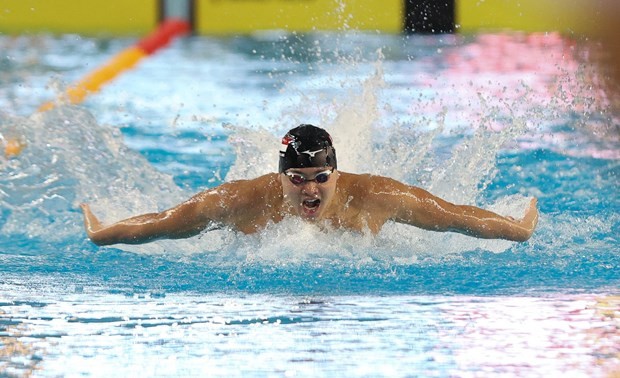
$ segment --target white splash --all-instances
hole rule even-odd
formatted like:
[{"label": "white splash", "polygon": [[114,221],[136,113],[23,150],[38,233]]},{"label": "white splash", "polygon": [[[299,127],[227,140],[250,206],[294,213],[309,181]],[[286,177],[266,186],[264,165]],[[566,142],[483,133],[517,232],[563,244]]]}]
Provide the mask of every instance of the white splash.
[{"label": "white splash", "polygon": [[[34,115],[28,118],[4,117],[3,127],[20,127],[29,143],[23,155],[6,167],[0,186],[2,190],[2,207],[12,210],[2,229],[3,234],[26,234],[30,237],[52,240],[63,240],[84,234],[77,206],[81,202],[89,202],[105,224],[137,214],[163,210],[192,195],[176,187],[170,176],[157,171],[141,156],[125,147],[119,133],[113,128],[100,126],[86,110],[74,107],[62,107],[51,111]],[[376,261],[395,263],[413,263],[421,255],[442,255],[480,248],[496,252],[504,251],[511,243],[503,241],[486,241],[455,234],[439,234],[396,224],[387,224],[378,236],[342,231],[326,232],[300,220],[287,220],[256,235],[248,236],[225,230],[212,231],[188,240],[165,241],[136,246],[119,246],[125,250],[148,254],[190,255],[196,253],[221,254],[221,263],[266,262],[271,264],[331,260],[346,260],[361,264]],[[358,91],[351,90],[346,103],[336,107],[334,120],[322,124],[334,137],[341,170],[360,173],[390,174],[397,179],[406,180],[419,175],[432,152],[432,142],[443,130],[444,114],[439,113],[437,129],[417,132],[399,124],[384,125],[379,115],[379,93],[385,85],[382,63],[375,64],[375,73],[360,84]],[[452,159],[443,168],[433,167],[427,187],[450,200],[471,204],[477,199],[479,182],[494,168],[495,155],[502,144],[523,130],[517,119],[512,128],[500,133],[479,132],[455,150]],[[231,144],[235,147],[237,160],[228,173],[227,180],[248,178],[276,170],[280,135],[266,129],[252,129],[229,126]],[[497,212],[518,216],[527,200],[509,200],[492,206]],[[378,129],[382,134],[380,138],[375,137]]]},{"label": "white splash", "polygon": [[17,158],[6,160],[0,176],[1,207],[11,211],[1,230],[3,234],[24,234],[32,238],[41,238],[49,241],[64,240],[83,233],[82,225],[75,212],[80,202],[91,202],[96,213],[101,214],[104,221],[121,218],[135,213],[155,210],[160,206],[170,205],[185,196],[169,176],[157,171],[140,155],[126,148],[118,130],[100,126],[86,109],[74,107],[60,107],[51,111],[35,114],[27,118],[2,115],[0,133],[5,130],[17,130],[27,142],[27,146]]},{"label": "white splash", "polygon": [[[346,95],[329,101],[306,94],[282,114],[283,119],[296,120],[315,113],[316,118],[302,122],[317,123],[327,129],[334,138],[341,170],[357,173],[372,173],[388,176],[426,189],[450,201],[466,204],[477,204],[481,189],[494,175],[496,155],[501,147],[528,131],[530,114],[522,103],[527,90],[512,100],[490,101],[492,96],[467,83],[460,83],[456,89],[440,79],[418,75],[434,91],[420,90],[420,98],[410,100],[410,119],[400,120],[385,116],[393,99],[382,99],[382,92],[388,86],[381,58],[373,66],[374,72],[358,83],[347,81]],[[2,115],[1,131],[18,128],[28,142],[28,148],[17,159],[1,161],[0,204],[9,217],[1,223],[3,235],[20,234],[52,241],[85,237],[77,204],[88,201],[105,224],[137,214],[162,210],[188,198],[191,194],[177,187],[170,176],[157,171],[141,156],[125,147],[120,134],[115,128],[103,127],[83,108],[64,107],[25,118]],[[276,264],[325,261],[351,261],[361,264],[377,261],[406,264],[413,263],[422,255],[441,256],[479,249],[502,253],[513,244],[505,241],[482,240],[456,234],[430,232],[403,225],[388,223],[377,236],[343,231],[325,231],[297,219],[289,219],[256,235],[246,236],[227,230],[216,230],[188,240],[159,242],[136,246],[119,246],[125,250],[148,254],[190,255],[197,253],[214,254],[222,264],[253,262]],[[225,180],[248,178],[277,170],[278,147],[282,133],[296,124],[290,123],[249,127],[228,125],[230,143],[235,149],[237,159]],[[491,204],[478,204],[502,214],[520,217],[529,199],[516,195]],[[462,128],[472,129],[467,122],[475,123],[474,134],[462,137],[452,145],[450,158],[438,158],[437,145],[441,139],[458,134]],[[295,91],[292,83],[288,90]]]}]

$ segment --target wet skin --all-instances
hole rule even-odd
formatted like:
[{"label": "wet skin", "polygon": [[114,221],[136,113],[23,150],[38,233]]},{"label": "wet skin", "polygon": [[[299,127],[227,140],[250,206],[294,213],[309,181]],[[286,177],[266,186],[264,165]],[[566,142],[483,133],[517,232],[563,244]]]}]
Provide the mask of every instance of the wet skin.
[{"label": "wet skin", "polygon": [[[197,194],[188,200],[170,209],[157,213],[143,214],[108,225],[102,224],[86,204],[82,205],[86,230],[90,239],[99,246],[119,243],[138,244],[160,239],[188,238],[206,230],[223,226],[245,233],[256,233],[271,223],[277,223],[288,217],[294,216],[317,224],[321,227],[344,228],[352,231],[378,233],[384,224],[389,221],[407,224],[428,230],[457,232],[480,238],[505,239],[515,241],[524,241],[530,238],[537,224],[538,218],[536,199],[532,199],[522,219],[516,220],[473,206],[452,204],[420,188],[408,185],[386,177],[365,174],[361,175],[334,170],[326,182],[307,181],[302,184],[293,184],[285,174],[272,173],[252,179],[229,182]],[[293,171],[311,180],[326,168],[300,168]]]}]

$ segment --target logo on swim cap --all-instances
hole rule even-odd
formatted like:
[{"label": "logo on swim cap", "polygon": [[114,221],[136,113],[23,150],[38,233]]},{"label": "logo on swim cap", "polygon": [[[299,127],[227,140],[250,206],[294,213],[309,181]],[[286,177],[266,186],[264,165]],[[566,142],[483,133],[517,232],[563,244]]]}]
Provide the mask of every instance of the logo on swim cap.
[{"label": "logo on swim cap", "polygon": [[322,167],[330,167],[337,168],[336,156],[331,137],[324,129],[308,124],[302,124],[288,132],[282,139],[280,151],[279,171],[282,173],[291,168]]},{"label": "logo on swim cap", "polygon": [[314,158],[316,154],[322,151],[325,151],[322,149],[318,149],[320,150],[312,151],[308,151],[310,150],[300,152],[303,153],[310,155],[311,158]]}]

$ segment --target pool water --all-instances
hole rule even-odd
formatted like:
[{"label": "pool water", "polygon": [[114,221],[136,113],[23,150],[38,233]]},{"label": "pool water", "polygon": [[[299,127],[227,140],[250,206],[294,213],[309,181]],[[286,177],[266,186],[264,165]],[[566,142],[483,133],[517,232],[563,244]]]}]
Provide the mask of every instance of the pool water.
[{"label": "pool water", "polygon": [[[135,40],[61,36],[0,37],[0,135],[21,140],[27,145],[18,157],[0,159],[0,375],[19,376],[532,376],[610,377],[620,373],[620,254],[619,229],[620,117],[587,53],[592,46],[553,34],[485,34],[469,36],[392,36],[358,33],[296,35],[274,32],[234,38],[193,37],[181,40],[117,78],[80,106],[61,105],[43,114],[35,110]],[[528,243],[473,239],[462,235],[430,232],[390,223],[376,236],[340,231],[325,232],[298,220],[288,220],[252,236],[218,229],[187,240],[98,248],[86,239],[78,204],[87,201],[105,222],[167,208],[201,190],[232,179],[247,178],[276,170],[279,136],[299,123],[314,123],[329,129],[338,150],[340,170],[385,175],[422,187],[453,202],[473,204],[519,218],[532,195],[539,199],[540,224]]]}]

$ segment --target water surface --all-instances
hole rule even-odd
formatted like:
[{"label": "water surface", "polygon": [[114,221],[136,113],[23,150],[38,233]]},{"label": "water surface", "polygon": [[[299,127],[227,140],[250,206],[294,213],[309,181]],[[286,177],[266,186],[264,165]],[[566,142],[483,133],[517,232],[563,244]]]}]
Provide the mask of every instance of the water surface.
[{"label": "water surface", "polygon": [[[606,377],[618,373],[620,256],[618,179],[620,152],[619,123],[580,44],[557,35],[389,36],[367,34],[291,35],[278,33],[236,38],[191,38],[180,41],[120,76],[79,107],[65,106],[37,115],[37,107],[135,41],[88,39],[73,36],[0,38],[0,134],[23,139],[27,146],[17,158],[0,160],[0,374],[46,376],[207,376],[547,376]],[[99,248],[86,240],[77,204],[88,201],[104,221],[167,208],[203,189],[231,179],[251,177],[275,170],[279,136],[297,124],[309,122],[326,127],[334,137],[342,171],[380,173],[424,188],[451,201],[482,206],[506,215],[521,216],[529,197],[538,197],[541,214],[538,230],[528,243],[481,240],[388,223],[377,237],[341,231],[324,232],[300,221],[289,220],[250,237],[227,230],[212,231],[188,240]]]}]

